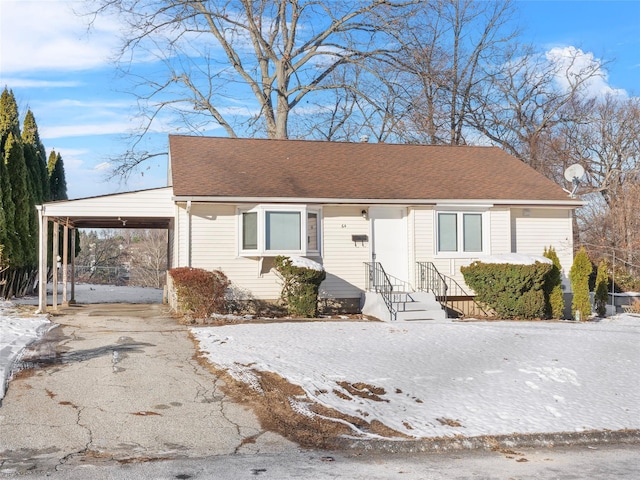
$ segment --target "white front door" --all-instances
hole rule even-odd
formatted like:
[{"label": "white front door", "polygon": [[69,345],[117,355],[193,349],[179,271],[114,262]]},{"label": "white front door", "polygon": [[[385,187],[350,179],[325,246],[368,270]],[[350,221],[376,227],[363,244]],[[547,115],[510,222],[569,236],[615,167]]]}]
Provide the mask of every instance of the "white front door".
[{"label": "white front door", "polygon": [[408,282],[408,267],[406,215],[406,208],[392,207],[370,207],[369,216],[372,226],[372,260],[381,264],[387,274]]}]

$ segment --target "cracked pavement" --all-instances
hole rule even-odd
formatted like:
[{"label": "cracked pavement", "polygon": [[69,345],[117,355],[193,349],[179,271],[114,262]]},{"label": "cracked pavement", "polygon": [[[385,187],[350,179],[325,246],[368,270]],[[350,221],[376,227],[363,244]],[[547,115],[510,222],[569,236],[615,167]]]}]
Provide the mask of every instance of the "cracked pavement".
[{"label": "cracked pavement", "polygon": [[221,391],[222,382],[194,358],[196,350],[186,327],[178,325],[162,305],[119,305],[80,305],[64,308],[52,320],[60,325],[27,351],[22,360],[24,369],[12,380],[0,407],[0,475],[42,472],[73,465],[117,462],[122,463],[156,459],[173,459],[235,454],[274,454],[300,451],[297,445],[272,432],[264,431],[249,407],[234,402]]}]

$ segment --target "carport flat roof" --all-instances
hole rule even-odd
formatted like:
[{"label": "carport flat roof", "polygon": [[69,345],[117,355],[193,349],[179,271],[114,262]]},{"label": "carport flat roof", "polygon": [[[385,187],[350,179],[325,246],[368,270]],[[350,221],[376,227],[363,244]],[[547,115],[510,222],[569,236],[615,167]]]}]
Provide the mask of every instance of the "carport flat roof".
[{"label": "carport flat roof", "polygon": [[94,228],[117,229],[127,228],[128,229],[165,229],[169,228],[172,217],[121,217],[123,216],[112,217],[68,216],[70,217],[49,217],[52,221],[75,228]]},{"label": "carport flat roof", "polygon": [[75,228],[91,228],[164,229],[169,228],[175,215],[175,205],[172,199],[172,187],[167,187],[78,199],[45,203],[39,207],[43,216],[60,224]]}]

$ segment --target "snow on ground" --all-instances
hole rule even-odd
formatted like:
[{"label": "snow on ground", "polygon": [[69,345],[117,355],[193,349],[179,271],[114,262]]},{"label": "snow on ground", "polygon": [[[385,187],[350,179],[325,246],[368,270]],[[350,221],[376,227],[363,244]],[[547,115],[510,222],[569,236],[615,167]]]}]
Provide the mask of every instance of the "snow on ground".
[{"label": "snow on ground", "polygon": [[[620,315],[597,322],[420,322],[392,323],[333,322],[253,324],[192,328],[201,348],[213,364],[225,369],[236,378],[259,389],[254,370],[275,372],[290,382],[301,386],[310,400],[367,421],[378,420],[398,431],[415,438],[423,438],[460,435],[469,436],[523,433],[579,432],[597,429],[640,429],[640,316]],[[289,400],[301,412],[312,415],[303,398]],[[367,400],[350,386],[357,383]],[[370,434],[359,432],[365,439]]]},{"label": "snow on ground", "polygon": [[0,303],[0,400],[3,398],[6,391],[6,383],[11,372],[11,367],[19,357],[25,347],[34,341],[52,326],[46,315],[34,315],[30,316],[25,312],[20,313],[16,309],[14,304],[10,302],[2,301]]},{"label": "snow on ground", "polygon": [[[599,322],[411,322],[401,323],[331,322],[247,324],[192,329],[211,362],[251,384],[256,379],[253,370],[271,371],[304,388],[310,399],[350,415],[359,416],[369,422],[376,419],[396,430],[416,438],[462,435],[466,436],[610,429],[640,428],[640,316],[619,315]],[[34,298],[0,303],[0,399],[4,396],[6,378],[23,348],[52,326],[44,315],[31,316],[18,312],[15,303],[38,303]],[[123,302],[154,303],[162,300],[162,290],[127,287],[76,285],[76,300],[80,303]],[[303,399],[291,399],[292,404],[304,413],[311,414]],[[360,383],[360,396],[350,385]]]},{"label": "snow on ground", "polygon": [[[85,284],[75,284],[75,299],[78,304],[107,303],[161,303],[163,298],[163,289],[152,288],[147,287]],[[11,300],[18,304],[38,305],[38,296],[28,296]],[[52,283],[47,285],[47,298],[48,305],[52,305]],[[62,299],[62,284],[59,284],[57,302],[60,303]],[[71,289],[70,283],[67,286],[67,294],[69,297]]]}]

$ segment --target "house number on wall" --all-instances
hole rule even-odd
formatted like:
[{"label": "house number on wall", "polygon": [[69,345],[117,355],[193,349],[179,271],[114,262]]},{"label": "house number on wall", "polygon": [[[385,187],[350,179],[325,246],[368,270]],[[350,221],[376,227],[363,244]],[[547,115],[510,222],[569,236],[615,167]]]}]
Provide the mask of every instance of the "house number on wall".
[{"label": "house number on wall", "polygon": [[342,224],[341,227],[342,228],[347,228],[347,225],[346,224]]}]

